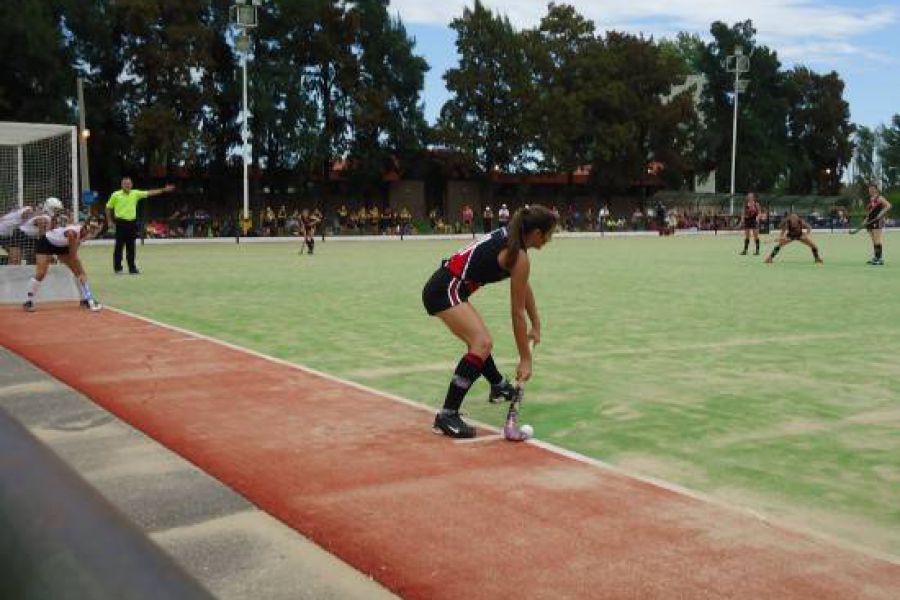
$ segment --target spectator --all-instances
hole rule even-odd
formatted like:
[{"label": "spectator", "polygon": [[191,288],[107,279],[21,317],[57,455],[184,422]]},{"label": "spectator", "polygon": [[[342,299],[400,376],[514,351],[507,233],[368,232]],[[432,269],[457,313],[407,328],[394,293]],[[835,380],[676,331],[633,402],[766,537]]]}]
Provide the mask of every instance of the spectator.
[{"label": "spectator", "polygon": [[463,206],[462,213],[462,217],[463,227],[466,232],[470,232],[474,234],[474,225],[473,227],[474,214],[473,209],[467,204]]},{"label": "spectator", "polygon": [[498,212],[498,219],[500,227],[507,227],[510,219],[510,213],[508,208],[506,204],[502,204]]},{"label": "spectator", "polygon": [[493,225],[493,217],[494,219],[493,211],[490,205],[485,205],[483,213],[483,229],[485,233],[492,231]]},{"label": "spectator", "polygon": [[278,210],[276,218],[277,235],[281,236],[285,235],[286,231],[287,217],[288,215],[286,206],[283,203]]}]

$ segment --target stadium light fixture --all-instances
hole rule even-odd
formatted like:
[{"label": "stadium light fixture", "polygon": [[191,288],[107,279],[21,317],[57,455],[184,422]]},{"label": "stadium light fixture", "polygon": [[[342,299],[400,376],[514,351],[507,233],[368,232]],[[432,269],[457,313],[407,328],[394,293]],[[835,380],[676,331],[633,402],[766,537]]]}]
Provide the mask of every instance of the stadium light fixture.
[{"label": "stadium light fixture", "polygon": [[249,163],[252,159],[252,148],[250,144],[249,123],[249,115],[247,95],[247,64],[249,56],[250,41],[248,30],[258,26],[258,19],[257,8],[262,4],[261,0],[235,0],[235,4],[230,9],[231,22],[239,32],[234,45],[241,55],[242,77],[242,123],[241,130],[243,170],[243,219],[249,218]]},{"label": "stadium light fixture", "polygon": [[746,91],[747,80],[740,79],[741,74],[749,71],[750,67],[750,57],[743,54],[743,50],[740,46],[736,46],[734,50],[734,54],[728,56],[726,60],[726,71],[735,73],[734,88],[734,105],[733,124],[730,190],[731,199],[730,202],[730,214],[734,215],[735,176],[736,166],[737,142],[737,133],[739,94]]}]

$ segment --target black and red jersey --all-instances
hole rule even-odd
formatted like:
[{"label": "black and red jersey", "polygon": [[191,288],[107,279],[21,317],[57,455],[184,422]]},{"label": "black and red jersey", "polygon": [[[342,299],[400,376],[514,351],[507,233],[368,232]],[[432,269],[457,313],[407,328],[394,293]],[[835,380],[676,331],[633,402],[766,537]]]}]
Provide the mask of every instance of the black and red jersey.
[{"label": "black and red jersey", "polygon": [[484,237],[457,252],[447,260],[445,267],[453,276],[463,281],[470,293],[483,285],[500,281],[509,277],[511,273],[500,266],[498,258],[500,253],[507,245],[508,235],[506,227],[492,231]]},{"label": "black and red jersey", "polygon": [[871,199],[867,206],[868,214],[867,221],[871,221],[876,219],[880,213],[882,209],[882,200],[880,196],[875,198]]},{"label": "black and red jersey", "polygon": [[755,202],[744,205],[744,219],[751,220],[757,218],[759,214],[759,204]]}]

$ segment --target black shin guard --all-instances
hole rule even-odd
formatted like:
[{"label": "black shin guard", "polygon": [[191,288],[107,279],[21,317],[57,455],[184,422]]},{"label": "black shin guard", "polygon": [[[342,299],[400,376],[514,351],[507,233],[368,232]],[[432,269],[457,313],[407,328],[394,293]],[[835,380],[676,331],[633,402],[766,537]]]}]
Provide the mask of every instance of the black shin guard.
[{"label": "black shin guard", "polygon": [[467,354],[459,361],[448,389],[443,408],[448,411],[458,411],[468,390],[481,374],[485,361],[473,353]]},{"label": "black shin guard", "polygon": [[875,244],[874,247],[874,254],[875,258],[880,260],[882,257],[883,248],[882,244]]},{"label": "black shin guard", "polygon": [[760,248],[760,241],[761,240],[757,239],[755,241],[755,250],[756,254],[759,254]]},{"label": "black shin guard", "polygon": [[774,258],[780,251],[782,246],[778,245],[773,248],[773,249],[770,255],[770,258]]},{"label": "black shin guard", "polygon": [[497,368],[491,354],[485,359],[482,374],[488,381],[492,385],[499,385],[503,379],[501,374]]},{"label": "black shin guard", "polygon": [[744,241],[743,252],[745,253],[748,251],[750,239],[749,238],[745,238]]}]

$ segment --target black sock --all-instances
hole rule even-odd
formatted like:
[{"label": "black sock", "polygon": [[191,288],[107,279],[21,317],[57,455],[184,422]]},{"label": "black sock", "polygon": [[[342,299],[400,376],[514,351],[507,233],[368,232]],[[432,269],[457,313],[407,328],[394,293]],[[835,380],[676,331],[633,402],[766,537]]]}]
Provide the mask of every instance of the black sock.
[{"label": "black sock", "polygon": [[309,252],[312,253],[314,248],[314,241],[312,240],[307,240],[306,243],[307,247]]},{"label": "black sock", "polygon": [[745,238],[744,243],[743,252],[747,252],[749,246],[749,242],[750,242],[749,238]]},{"label": "black sock", "polygon": [[782,246],[778,245],[773,248],[773,249],[770,255],[770,258],[774,258],[780,251],[781,247]]},{"label": "black sock", "polygon": [[883,248],[882,244],[875,244],[874,246],[875,258],[877,259],[881,259],[882,257],[882,252]]},{"label": "black sock", "polygon": [[492,385],[498,385],[502,382],[503,378],[496,366],[491,354],[485,359],[482,374],[488,381]]},{"label": "black sock", "polygon": [[819,252],[817,247],[815,247],[811,249],[813,255],[816,260],[820,260]]},{"label": "black sock", "polygon": [[760,241],[761,240],[757,239],[755,241],[755,252],[758,254],[760,250]]},{"label": "black sock", "polygon": [[459,361],[448,389],[446,398],[443,407],[445,411],[458,411],[468,390],[480,375],[484,366],[484,360],[472,353],[468,353]]}]

